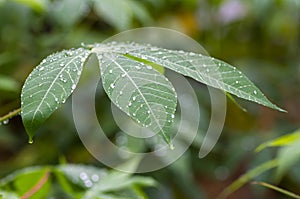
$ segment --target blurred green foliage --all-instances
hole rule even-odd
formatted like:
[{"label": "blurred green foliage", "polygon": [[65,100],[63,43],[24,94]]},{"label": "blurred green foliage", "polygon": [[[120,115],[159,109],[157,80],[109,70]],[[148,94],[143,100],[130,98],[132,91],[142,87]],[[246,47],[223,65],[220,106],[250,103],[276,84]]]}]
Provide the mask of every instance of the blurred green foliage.
[{"label": "blurred green foliage", "polygon": [[[21,86],[29,73],[46,55],[65,48],[79,46],[81,42],[88,43],[100,42],[119,31],[142,26],[157,26],[175,29],[192,37],[205,47],[212,56],[222,59],[236,66],[245,73],[272,99],[287,110],[287,115],[238,100],[238,102],[249,111],[244,112],[229,101],[225,128],[219,142],[210,155],[203,159],[198,159],[198,152],[203,135],[207,128],[210,116],[210,103],[206,87],[195,86],[199,98],[201,113],[199,136],[188,152],[172,165],[159,171],[146,174],[154,177],[161,184],[156,188],[146,190],[150,198],[214,198],[228,185],[240,175],[276,156],[276,149],[265,150],[257,154],[251,153],[259,144],[299,128],[300,120],[300,81],[299,32],[300,28],[299,17],[300,2],[296,0],[254,0],[250,1],[228,0],[190,0],[186,1],[172,0],[127,0],[113,7],[112,1],[88,0],[84,1],[58,0],[0,0],[0,116],[19,107]],[[26,134],[19,117],[13,118],[8,124],[0,126],[0,176],[4,176],[13,171],[27,166],[57,164],[61,155],[74,164],[83,163],[104,167],[89,154],[76,135],[76,131],[72,122],[70,100],[62,109],[57,111],[39,131],[35,144],[28,146]],[[111,116],[110,103],[106,96],[100,93],[96,98],[102,102],[97,105],[97,111],[111,137],[119,132]],[[231,195],[231,198],[271,198],[285,198],[265,188],[248,185]],[[299,162],[296,161],[277,183],[282,187],[299,194],[300,182]],[[272,172],[256,177],[257,181],[273,181]],[[102,12],[106,5],[115,11],[110,13]],[[129,140],[128,145],[133,148],[138,147]],[[299,151],[299,145],[294,145],[293,151]],[[118,17],[122,14],[122,20],[118,21]],[[293,159],[299,159],[298,153]]]}]

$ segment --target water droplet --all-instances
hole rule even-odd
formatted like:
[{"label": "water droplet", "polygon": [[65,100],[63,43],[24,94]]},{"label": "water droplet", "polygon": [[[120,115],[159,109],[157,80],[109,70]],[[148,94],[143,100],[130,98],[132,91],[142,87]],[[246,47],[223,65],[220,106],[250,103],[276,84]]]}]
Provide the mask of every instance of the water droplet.
[{"label": "water droplet", "polygon": [[30,136],[28,142],[29,144],[33,144],[33,140]]},{"label": "water droplet", "polygon": [[148,65],[145,67],[150,70],[152,69],[152,66]]},{"label": "water droplet", "polygon": [[147,113],[150,114],[150,110],[148,110]]},{"label": "water droplet", "polygon": [[128,107],[132,106],[132,102],[129,102],[128,106],[130,106]]},{"label": "water droplet", "polygon": [[136,96],[134,96],[133,99],[134,102],[136,100]]},{"label": "water droplet", "polygon": [[122,74],[121,77],[125,77],[126,75],[127,74]]},{"label": "water droplet", "polygon": [[115,84],[113,83],[111,83],[110,86],[111,88],[115,88]]},{"label": "water droplet", "polygon": [[61,62],[60,66],[64,66],[63,62],[62,64]]},{"label": "water droplet", "polygon": [[173,118],[174,120],[175,116],[174,113],[173,115],[172,113],[171,118]]},{"label": "water droplet", "polygon": [[31,98],[32,98],[32,95],[28,96]]},{"label": "water droplet", "polygon": [[40,67],[39,70],[40,71],[44,70],[44,67]]},{"label": "water droplet", "polygon": [[87,181],[84,181],[85,186],[88,188],[92,187],[93,185],[93,183],[89,180],[85,180]]},{"label": "water droplet", "polygon": [[99,176],[97,174],[93,174],[91,177],[92,181],[97,182],[99,181]]},{"label": "water droplet", "polygon": [[142,68],[139,66],[135,66],[136,69],[139,70]]},{"label": "water droplet", "polygon": [[253,92],[256,96],[257,92],[255,89]]},{"label": "water droplet", "polygon": [[71,88],[72,88],[73,91],[76,87],[76,84],[73,84]]},{"label": "water droplet", "polygon": [[86,180],[88,179],[88,176],[85,172],[81,172],[79,177],[81,178],[79,179]]},{"label": "water droplet", "polygon": [[123,91],[120,91],[119,94],[122,95],[123,93]]},{"label": "water droplet", "polygon": [[9,123],[9,119],[5,120],[3,122],[4,126],[5,125]]},{"label": "water droplet", "polygon": [[111,69],[110,68],[109,73],[112,74],[113,70]]},{"label": "water droplet", "polygon": [[136,113],[131,114],[134,116],[136,116]]},{"label": "water droplet", "polygon": [[240,81],[235,81],[236,84],[240,83],[238,82]]},{"label": "water droplet", "polygon": [[65,55],[68,56],[72,56],[73,54],[73,52],[69,51],[65,52]]}]

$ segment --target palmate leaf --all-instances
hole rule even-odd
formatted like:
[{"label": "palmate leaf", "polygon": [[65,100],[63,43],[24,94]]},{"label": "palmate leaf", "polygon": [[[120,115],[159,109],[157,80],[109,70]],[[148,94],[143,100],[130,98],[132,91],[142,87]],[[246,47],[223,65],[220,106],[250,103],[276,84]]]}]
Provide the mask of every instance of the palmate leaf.
[{"label": "palmate leaf", "polygon": [[107,94],[114,104],[136,121],[142,125],[161,135],[165,141],[169,144],[171,148],[173,147],[170,141],[169,131],[173,120],[177,102],[177,97],[174,88],[167,78],[150,66],[119,54],[114,54],[107,52],[103,53],[103,49],[99,48],[94,48],[93,50],[97,55],[101,72],[103,86]]},{"label": "palmate leaf", "polygon": [[134,43],[113,43],[104,44],[108,50],[114,53],[125,54],[152,62],[163,66],[174,71],[192,78],[207,85],[223,90],[236,96],[280,111],[285,111],[268,100],[262,92],[240,71],[234,67],[220,60],[207,56],[190,52],[171,50],[156,47],[149,45],[145,45]]},{"label": "palmate leaf", "polygon": [[163,67],[170,69],[213,87],[218,88],[237,96],[281,111],[283,110],[271,103],[257,87],[244,75],[234,67],[224,62],[204,55],[181,51],[171,50],[145,45],[133,43],[113,43],[98,44],[87,46],[89,49],[82,48],[67,50],[51,55],[44,60],[33,71],[27,79],[23,87],[21,96],[22,108],[21,116],[26,130],[31,140],[35,132],[39,127],[71,94],[76,87],[81,74],[84,63],[87,58],[91,53],[95,53],[98,57],[104,89],[113,103],[133,119],[142,125],[161,135],[168,144],[172,147],[170,136],[170,128],[172,124],[177,103],[177,97],[174,88],[167,78],[157,70]]},{"label": "palmate leaf", "polygon": [[82,48],[66,50],[50,55],[37,66],[27,78],[22,90],[21,99],[21,106],[22,110],[21,114],[23,123],[32,143],[32,138],[35,132],[44,121],[63,103],[64,103],[76,87],[81,74],[83,65],[90,53],[90,51]]}]

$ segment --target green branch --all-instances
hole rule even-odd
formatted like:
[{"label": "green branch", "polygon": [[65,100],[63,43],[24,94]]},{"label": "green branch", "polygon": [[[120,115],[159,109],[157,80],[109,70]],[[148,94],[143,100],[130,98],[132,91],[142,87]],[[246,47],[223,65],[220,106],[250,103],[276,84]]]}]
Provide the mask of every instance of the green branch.
[{"label": "green branch", "polygon": [[13,117],[14,117],[20,113],[21,112],[21,108],[19,108],[15,110],[10,112],[7,114],[1,117],[0,118],[0,123],[4,122],[8,120]]}]

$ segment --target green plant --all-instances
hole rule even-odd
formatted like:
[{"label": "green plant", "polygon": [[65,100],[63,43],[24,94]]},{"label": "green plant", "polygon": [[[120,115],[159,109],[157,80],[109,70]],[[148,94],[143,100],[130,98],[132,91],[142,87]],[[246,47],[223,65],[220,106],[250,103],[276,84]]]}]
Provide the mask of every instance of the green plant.
[{"label": "green plant", "polygon": [[[132,176],[128,173],[124,173],[102,169],[93,166],[66,164],[55,166],[49,166],[29,167],[15,172],[0,180],[0,198],[7,199],[16,199],[18,198],[25,199],[29,198],[33,199],[46,198],[51,196],[57,198],[72,198],[101,199],[112,198],[116,199],[133,198],[147,198],[141,189],[143,187],[155,186],[156,182],[152,178],[139,176]],[[54,188],[58,185],[61,189]]]},{"label": "green plant", "polygon": [[98,60],[101,73],[101,77],[104,89],[112,102],[134,120],[140,124],[154,131],[158,131],[165,141],[172,147],[169,131],[173,120],[176,107],[177,98],[175,90],[167,78],[158,72],[159,68],[164,67],[192,78],[207,85],[217,88],[237,96],[269,107],[277,110],[284,111],[269,101],[264,95],[250,80],[234,67],[222,61],[206,56],[190,52],[171,50],[155,47],[148,44],[144,45],[135,43],[122,43],[112,42],[112,43],[88,45],[81,48],[66,50],[50,55],[37,66],[28,77],[23,87],[21,97],[21,110],[18,110],[7,116],[0,119],[0,123],[4,121],[9,117],[21,111],[22,120],[29,137],[29,142],[32,142],[32,138],[36,131],[45,120],[72,94],[77,85],[85,63],[88,58],[91,54],[96,54]]},{"label": "green plant", "polygon": [[300,154],[299,150],[300,142],[300,130],[296,130],[295,132],[282,136],[273,140],[268,141],[260,145],[256,148],[255,152],[259,152],[269,147],[281,147],[276,158],[272,160],[266,162],[247,172],[240,177],[223,190],[223,192],[219,195],[219,199],[225,198],[243,186],[250,181],[252,181],[252,184],[257,184],[279,192],[288,196],[292,198],[300,198],[300,196],[286,190],[270,184],[265,182],[257,182],[253,180],[257,177],[263,173],[272,169],[276,168],[275,177],[275,182],[279,183],[282,178],[291,167],[299,160]]}]

